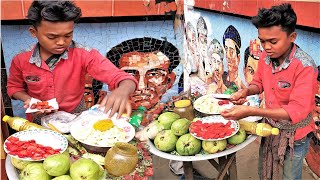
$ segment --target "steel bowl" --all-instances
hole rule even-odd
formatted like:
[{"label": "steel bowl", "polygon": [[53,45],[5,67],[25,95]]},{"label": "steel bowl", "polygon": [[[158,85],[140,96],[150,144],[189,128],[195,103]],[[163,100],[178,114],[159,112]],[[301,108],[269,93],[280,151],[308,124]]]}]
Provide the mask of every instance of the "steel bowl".
[{"label": "steel bowl", "polygon": [[88,151],[86,152],[98,154],[102,154],[105,155],[110,148],[111,147],[99,147],[90,145],[80,142],[79,142],[81,145],[83,147]]}]

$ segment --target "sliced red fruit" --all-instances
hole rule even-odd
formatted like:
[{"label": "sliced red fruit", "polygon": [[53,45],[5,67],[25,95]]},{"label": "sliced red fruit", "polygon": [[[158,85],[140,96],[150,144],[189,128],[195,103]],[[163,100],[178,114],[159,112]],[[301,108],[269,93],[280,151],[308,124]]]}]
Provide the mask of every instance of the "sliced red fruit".
[{"label": "sliced red fruit", "polygon": [[8,141],[12,142],[13,143],[19,141],[19,138],[12,136],[11,135],[8,139]]}]

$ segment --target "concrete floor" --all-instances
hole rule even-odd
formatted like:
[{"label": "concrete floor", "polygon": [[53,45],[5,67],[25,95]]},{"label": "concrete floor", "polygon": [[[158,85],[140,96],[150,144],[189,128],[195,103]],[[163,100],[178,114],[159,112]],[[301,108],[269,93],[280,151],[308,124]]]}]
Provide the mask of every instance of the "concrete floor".
[{"label": "concrete floor", "polygon": [[[256,140],[244,148],[237,152],[236,156],[237,168],[238,180],[248,180],[246,179],[259,180],[258,173],[258,152],[260,141],[261,140],[257,139]],[[169,160],[165,159],[155,156],[153,156],[153,162],[154,176],[151,178],[154,180],[179,180],[181,176],[174,175],[169,168]],[[211,179],[216,177],[218,173],[208,161],[193,161],[193,167],[203,176]],[[315,179],[308,167],[304,162],[302,179],[305,180],[315,180]]]}]

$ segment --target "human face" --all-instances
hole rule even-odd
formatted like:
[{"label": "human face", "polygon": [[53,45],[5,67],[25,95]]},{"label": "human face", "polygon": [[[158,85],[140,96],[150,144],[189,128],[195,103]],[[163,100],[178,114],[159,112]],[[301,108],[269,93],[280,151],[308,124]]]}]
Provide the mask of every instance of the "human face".
[{"label": "human face", "polygon": [[225,45],[226,57],[228,65],[228,71],[231,72],[236,72],[238,71],[238,67],[240,60],[240,55],[237,54],[236,50],[236,46],[235,42],[231,39],[226,39],[225,41]]},{"label": "human face", "polygon": [[258,30],[258,34],[261,44],[263,48],[266,52],[269,57],[277,59],[281,62],[283,62],[283,61],[289,53],[292,42],[294,42],[296,38],[296,33],[294,32],[289,35],[288,36],[287,32],[283,31],[280,25],[279,26],[275,26],[259,28]]},{"label": "human face", "polygon": [[258,60],[256,60],[251,56],[249,54],[248,59],[248,61],[246,67],[244,69],[244,74],[246,82],[249,83],[253,80],[253,76],[256,70],[257,70],[258,64]]},{"label": "human face", "polygon": [[40,53],[41,57],[45,60],[51,56],[55,54],[62,54],[69,46],[72,40],[73,36],[74,23],[73,21],[61,22],[52,22],[44,20],[36,27],[38,28],[32,27],[30,27],[29,30],[31,32],[32,36],[37,38],[40,45]]},{"label": "human face", "polygon": [[223,64],[222,59],[217,53],[215,56],[216,61],[213,71],[214,69],[213,73],[213,77],[214,81],[218,84],[220,84],[224,81],[222,80],[223,70]]},{"label": "human face", "polygon": [[143,106],[149,109],[153,107],[160,102],[161,96],[165,93],[167,89],[171,88],[172,82],[175,80],[172,76],[173,73],[169,74],[168,70],[170,61],[167,56],[160,52],[156,53],[150,52],[152,53],[131,52],[126,54],[121,57],[120,62],[120,68],[125,71],[132,75],[136,78],[139,83],[138,90],[132,94],[130,98],[133,109],[137,109],[139,106]]},{"label": "human face", "polygon": [[196,50],[196,40],[195,33],[194,33],[190,30],[188,30],[187,33],[187,41],[188,47],[191,53],[194,54]]}]

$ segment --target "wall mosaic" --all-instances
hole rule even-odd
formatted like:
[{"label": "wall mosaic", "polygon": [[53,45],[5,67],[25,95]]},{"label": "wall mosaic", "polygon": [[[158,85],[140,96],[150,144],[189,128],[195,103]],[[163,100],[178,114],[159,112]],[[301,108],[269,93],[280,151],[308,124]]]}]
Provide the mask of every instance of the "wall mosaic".
[{"label": "wall mosaic", "polygon": [[[173,34],[174,22],[169,20],[164,21],[150,21],[130,22],[108,23],[85,23],[77,24],[74,33],[74,40],[79,43],[87,45],[96,49],[102,54],[110,56],[113,52],[112,49],[122,43],[131,40],[145,38],[145,40],[150,40],[151,44],[155,39],[155,43],[161,43],[161,46],[168,48],[165,54],[174,62],[174,66],[170,66],[170,72],[175,73],[175,80],[173,80],[172,86],[163,94],[162,101],[170,100],[172,96],[177,95],[180,90],[181,92],[183,67],[178,63],[184,53],[181,49],[183,49],[183,34],[181,29],[179,34],[176,30]],[[11,61],[14,55],[34,44],[36,40],[31,38],[28,31],[28,26],[24,25],[1,25],[2,35],[2,39],[4,54],[4,58],[7,72],[10,67]],[[13,100],[12,104],[14,115],[18,116],[25,117],[24,110],[21,102]],[[102,89],[108,91],[107,86],[95,82],[94,86],[103,86]],[[86,87],[89,95],[92,89],[96,87]]]},{"label": "wall mosaic", "polygon": [[[189,83],[184,82],[191,87],[191,93],[195,96],[204,95],[210,93],[222,93],[235,84],[238,88],[246,87],[251,80],[254,73],[257,68],[259,58],[262,48],[259,41],[256,28],[251,24],[251,20],[202,10],[198,9],[194,9],[187,6],[185,8],[186,36],[186,49],[184,67],[185,78]],[[306,31],[300,29],[296,29],[298,36],[295,42],[298,46],[310,55],[315,61],[318,66],[318,71],[320,68],[320,53],[319,49],[320,45],[320,34]],[[314,115],[314,119],[319,122],[320,116],[320,78],[318,78],[318,91],[316,95],[316,102],[317,106]],[[264,101],[263,95],[253,97],[255,102],[259,103],[263,107]],[[318,136],[320,137],[320,127]]]}]

